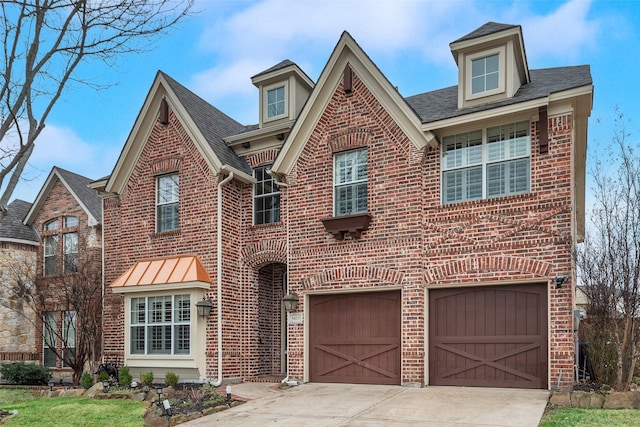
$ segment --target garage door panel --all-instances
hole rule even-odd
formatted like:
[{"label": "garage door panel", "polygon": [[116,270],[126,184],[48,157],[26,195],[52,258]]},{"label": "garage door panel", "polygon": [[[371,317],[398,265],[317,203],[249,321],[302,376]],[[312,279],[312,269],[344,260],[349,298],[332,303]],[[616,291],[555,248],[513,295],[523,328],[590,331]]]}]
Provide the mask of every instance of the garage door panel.
[{"label": "garage door panel", "polygon": [[509,286],[431,290],[429,300],[429,382],[433,385],[444,385],[537,388],[546,388],[547,362],[547,325],[546,284],[526,284]]},{"label": "garage door panel", "polygon": [[311,296],[309,325],[310,335],[310,380],[316,382],[333,382],[375,384],[400,384],[400,291],[329,295]]}]

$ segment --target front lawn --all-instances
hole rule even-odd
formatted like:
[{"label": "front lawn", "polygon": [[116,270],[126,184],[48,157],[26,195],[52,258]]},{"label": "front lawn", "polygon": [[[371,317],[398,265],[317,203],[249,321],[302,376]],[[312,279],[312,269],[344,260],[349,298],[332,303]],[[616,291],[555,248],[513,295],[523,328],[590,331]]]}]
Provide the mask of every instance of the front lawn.
[{"label": "front lawn", "polygon": [[124,399],[102,400],[87,398],[66,397],[44,398],[34,397],[30,390],[20,389],[0,388],[0,395],[1,409],[8,411],[17,410],[19,414],[7,421],[3,426],[11,427],[24,426],[63,426],[67,427],[78,426],[117,426],[138,427],[143,426],[143,403]]},{"label": "front lawn", "polygon": [[572,408],[554,407],[548,406],[539,425],[541,427],[589,427],[614,426],[618,427],[635,426],[640,426],[640,410],[618,409],[598,409],[592,408],[588,409]]}]

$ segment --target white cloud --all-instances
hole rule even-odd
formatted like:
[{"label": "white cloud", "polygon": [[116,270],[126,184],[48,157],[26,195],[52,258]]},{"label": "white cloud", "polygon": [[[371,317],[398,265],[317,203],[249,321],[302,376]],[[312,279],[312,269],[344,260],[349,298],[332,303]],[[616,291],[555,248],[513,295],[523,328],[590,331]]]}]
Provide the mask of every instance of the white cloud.
[{"label": "white cloud", "polygon": [[528,58],[530,62],[539,63],[549,58],[556,60],[560,58],[565,60],[575,61],[582,56],[585,50],[592,48],[597,44],[601,29],[601,23],[597,20],[588,18],[591,7],[591,2],[586,0],[573,0],[564,4],[548,15],[525,17],[522,22]]}]

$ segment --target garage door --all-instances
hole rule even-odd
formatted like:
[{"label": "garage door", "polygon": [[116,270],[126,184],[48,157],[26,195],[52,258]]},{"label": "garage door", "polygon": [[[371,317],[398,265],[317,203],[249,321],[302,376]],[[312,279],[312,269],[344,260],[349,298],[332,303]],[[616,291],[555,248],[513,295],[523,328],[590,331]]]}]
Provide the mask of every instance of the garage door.
[{"label": "garage door", "polygon": [[521,284],[508,286],[429,290],[429,384],[436,385],[530,388],[547,388],[547,307],[546,284]]},{"label": "garage door", "polygon": [[310,296],[309,301],[310,381],[315,382],[324,382],[370,384],[400,384],[401,355],[400,350],[401,316],[401,306],[400,291]]}]

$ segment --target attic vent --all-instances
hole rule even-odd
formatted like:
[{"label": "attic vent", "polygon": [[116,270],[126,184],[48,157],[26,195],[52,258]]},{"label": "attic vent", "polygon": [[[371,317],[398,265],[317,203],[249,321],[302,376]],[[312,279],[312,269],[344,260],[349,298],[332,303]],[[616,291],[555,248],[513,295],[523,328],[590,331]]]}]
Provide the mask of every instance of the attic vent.
[{"label": "attic vent", "polygon": [[163,99],[161,101],[159,115],[159,122],[164,125],[168,124],[169,122],[169,112],[167,100]]},{"label": "attic vent", "polygon": [[344,70],[343,87],[346,94],[348,94],[352,93],[352,89],[353,73],[351,67],[347,64]]},{"label": "attic vent", "polygon": [[539,108],[539,150],[540,154],[544,154],[548,153],[548,149],[549,144],[548,139],[548,121],[547,108],[548,107],[544,106]]}]

